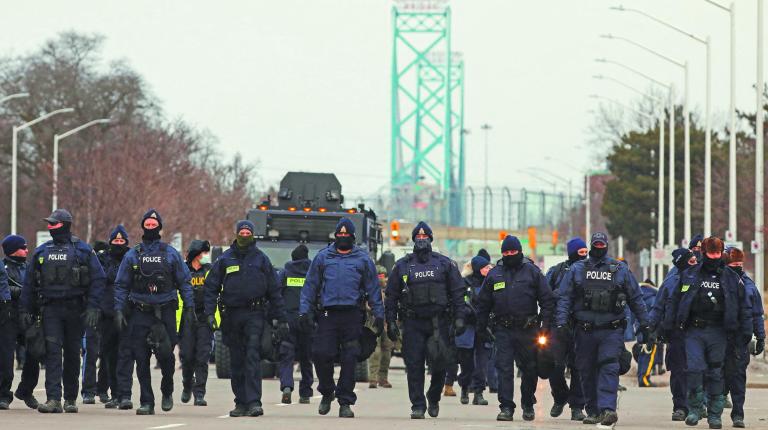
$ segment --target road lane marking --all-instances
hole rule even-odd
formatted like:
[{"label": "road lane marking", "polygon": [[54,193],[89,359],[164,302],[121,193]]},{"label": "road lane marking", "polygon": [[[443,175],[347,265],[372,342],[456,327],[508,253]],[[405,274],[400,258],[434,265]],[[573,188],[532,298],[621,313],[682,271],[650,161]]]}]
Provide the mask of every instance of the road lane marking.
[{"label": "road lane marking", "polygon": [[185,426],[188,424],[180,423],[173,423],[175,424],[171,424],[146,428],[149,430],[154,430],[167,429]]},{"label": "road lane marking", "polygon": [[227,413],[227,415],[218,416],[217,418],[228,418],[230,417]]}]

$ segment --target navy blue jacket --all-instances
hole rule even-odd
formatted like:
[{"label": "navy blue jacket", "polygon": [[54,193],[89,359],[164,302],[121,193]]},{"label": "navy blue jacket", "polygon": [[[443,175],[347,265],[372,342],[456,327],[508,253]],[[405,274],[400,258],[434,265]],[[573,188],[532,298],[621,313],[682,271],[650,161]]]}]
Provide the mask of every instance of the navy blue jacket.
[{"label": "navy blue jacket", "polygon": [[[437,270],[445,274],[448,303],[454,319],[463,318],[465,313],[465,296],[466,286],[455,262],[443,255],[432,251],[430,258],[425,264],[430,264],[436,266]],[[403,292],[406,286],[409,269],[409,265],[416,261],[418,257],[414,254],[408,254],[396,262],[388,279],[386,291],[386,312],[388,321],[396,321],[400,301],[404,299]]]},{"label": "navy blue jacket", "polygon": [[[723,328],[731,335],[742,336],[742,340],[751,339],[753,330],[751,305],[748,300],[743,282],[739,275],[729,268],[724,266],[719,269],[720,273],[720,283],[724,294],[725,304],[723,319]],[[675,305],[676,325],[682,328],[686,327],[689,322],[692,305],[699,290],[698,281],[701,275],[708,277],[701,264],[682,271],[674,292],[673,301]]]},{"label": "navy blue jacket", "polygon": [[311,259],[301,259],[303,260],[290,261],[286,262],[283,270],[279,271],[278,278],[278,283],[285,303],[286,313],[289,320],[293,320],[298,317],[301,298],[301,292],[305,283],[308,270],[311,264]]},{"label": "navy blue jacket", "polygon": [[25,277],[26,269],[26,262],[20,262],[6,256],[2,262],[8,277],[8,282],[11,298],[17,307],[19,306],[20,299]]},{"label": "navy blue jacket", "polygon": [[751,306],[751,310],[753,330],[755,337],[759,339],[765,339],[766,336],[764,324],[764,310],[762,300],[758,290],[754,282],[746,273],[742,273],[741,278],[744,284],[746,297]]},{"label": "navy blue jacket", "polygon": [[[644,284],[640,284],[640,288],[645,306],[649,313],[649,321],[653,321],[651,315],[654,304],[659,290],[650,285]],[[638,333],[637,338],[637,342],[644,342],[644,337],[643,339],[642,333]],[[634,327],[636,331],[639,327],[635,320]]]},{"label": "navy blue jacket", "polygon": [[114,316],[115,300],[115,283],[121,262],[123,258],[118,259],[107,251],[103,251],[97,254],[97,255],[105,273],[106,278],[105,289],[101,301],[100,307],[105,316],[109,317]]},{"label": "navy blue jacket", "polygon": [[0,267],[0,301],[11,301],[11,295],[9,287],[9,280],[8,275],[5,269],[4,265]]},{"label": "navy blue jacket", "polygon": [[68,246],[74,246],[77,262],[86,263],[89,268],[90,284],[86,292],[81,288],[72,287],[64,296],[56,297],[41,290],[36,273],[41,269],[54,242],[50,240],[35,249],[28,264],[21,296],[21,309],[26,312],[32,312],[38,294],[47,299],[63,299],[87,296],[87,308],[98,308],[105,285],[105,274],[94,251],[88,244],[73,236]]},{"label": "navy blue jacket", "polygon": [[660,328],[662,332],[667,332],[676,328],[675,321],[675,316],[673,311],[674,307],[672,303],[673,295],[674,291],[678,284],[681,275],[675,266],[668,273],[658,290],[652,306],[649,311],[649,324],[653,327]]},{"label": "navy blue jacket", "polygon": [[624,311],[617,313],[600,313],[583,309],[583,301],[580,293],[585,274],[585,265],[588,261],[593,267],[600,267],[607,264],[617,264],[615,284],[623,286],[627,295],[628,304],[632,312],[642,325],[646,325],[649,319],[647,310],[638,284],[628,267],[614,259],[606,257],[596,259],[590,256],[587,260],[580,260],[573,264],[560,283],[558,295],[559,296],[555,315],[555,325],[562,326],[568,324],[572,316],[578,321],[584,321],[599,324],[607,323],[612,321],[627,318]]},{"label": "navy blue jacket", "polygon": [[376,268],[372,259],[364,248],[356,247],[346,254],[339,253],[333,243],[319,252],[312,261],[307,273],[306,280],[301,292],[301,297],[299,311],[301,315],[314,311],[319,297],[320,304],[325,308],[358,306],[366,295],[375,318],[384,318],[384,310]]},{"label": "navy blue jacket", "polygon": [[541,320],[542,327],[549,328],[551,324],[555,303],[555,297],[540,269],[531,261],[526,258],[518,268],[512,268],[499,264],[490,270],[485,279],[478,298],[477,317],[479,326],[487,326],[490,312],[494,313],[496,317],[510,317],[518,319],[530,317],[538,313]]},{"label": "navy blue jacket", "polygon": [[269,302],[269,317],[282,321],[286,321],[285,306],[277,280],[276,272],[269,258],[254,243],[245,250],[241,251],[234,240],[230,247],[215,261],[207,275],[204,286],[205,308],[205,315],[214,315],[219,299],[224,306],[234,307],[243,306],[256,300],[265,299]]},{"label": "navy blue jacket", "polygon": [[[192,288],[190,282],[191,276],[185,262],[176,249],[167,244],[166,251],[166,258],[171,267],[175,289],[163,293],[153,294],[135,291],[131,291],[134,279],[134,270],[138,270],[139,260],[138,251],[136,247],[131,248],[125,255],[119,267],[115,282],[115,311],[123,311],[130,294],[130,301],[138,303],[152,305],[159,305],[178,301],[177,289],[179,291],[186,306],[193,306],[194,301]],[[146,253],[157,250],[161,244],[160,240],[150,241],[143,240],[142,245],[142,251]]]}]

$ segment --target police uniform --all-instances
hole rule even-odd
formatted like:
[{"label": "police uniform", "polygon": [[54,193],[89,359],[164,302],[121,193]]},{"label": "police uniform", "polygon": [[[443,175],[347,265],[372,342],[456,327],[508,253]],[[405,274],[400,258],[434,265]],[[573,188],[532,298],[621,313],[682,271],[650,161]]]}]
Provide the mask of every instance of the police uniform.
[{"label": "police uniform", "polygon": [[[174,347],[177,343],[176,316],[179,291],[186,307],[193,306],[194,302],[189,270],[176,249],[160,240],[158,231],[156,237],[150,236],[145,228],[142,242],[128,251],[121,262],[115,282],[115,302],[116,320],[120,320],[123,314],[128,313],[127,325],[122,334],[117,378],[120,399],[125,402],[131,398],[130,390],[132,382],[131,366],[126,365],[124,360],[134,360],[136,364],[136,374],[139,381],[141,408],[136,412],[140,415],[154,414],[155,399],[151,384],[150,357],[154,351],[161,373],[162,409],[167,412],[172,408],[173,378],[175,367]],[[142,224],[148,218],[154,218],[161,222],[160,214],[151,208],[143,217]]]},{"label": "police uniform", "polygon": [[535,393],[538,378],[536,364],[536,339],[540,331],[548,331],[551,324],[554,304],[554,296],[539,268],[530,259],[523,259],[522,250],[518,240],[513,236],[507,236],[502,245],[502,252],[511,249],[518,250],[518,263],[502,262],[489,271],[481,289],[478,300],[478,332],[484,332],[489,323],[490,313],[494,313],[494,334],[497,351],[496,364],[499,374],[498,398],[501,412],[498,419],[502,420],[511,419],[516,406],[513,400],[514,386],[514,366],[516,361],[522,371],[521,382],[521,399],[524,420],[531,421],[534,417],[533,406],[536,402]]},{"label": "police uniform", "polygon": [[[592,246],[588,259],[574,263],[560,283],[555,321],[559,331],[569,331],[568,327],[573,322],[576,334],[575,339],[576,366],[581,374],[583,391],[588,416],[584,423],[612,425],[618,420],[616,412],[620,365],[619,360],[624,350],[624,330],[627,325],[625,309],[628,304],[644,331],[648,331],[648,316],[638,284],[628,267],[623,263],[605,256],[608,242],[605,233],[595,233],[591,239]],[[606,248],[598,248],[594,245],[599,242],[605,243]]]},{"label": "police uniform", "polygon": [[286,313],[290,328],[290,337],[281,342],[279,354],[280,359],[279,368],[280,388],[283,393],[284,404],[290,402],[290,394],[294,389],[294,380],[293,376],[294,362],[298,360],[301,376],[299,387],[300,403],[309,403],[309,399],[314,395],[312,387],[314,380],[311,357],[311,335],[302,331],[298,326],[298,320],[301,291],[305,283],[307,272],[311,263],[310,259],[303,255],[297,259],[286,262],[284,267],[279,274],[279,284],[285,304]]},{"label": "police uniform", "polygon": [[[478,336],[476,332],[477,320],[476,313],[480,291],[485,278],[479,271],[480,267],[484,267],[491,263],[481,257],[475,257],[472,264],[474,273],[464,278],[467,288],[465,299],[467,306],[466,318],[468,327],[463,336],[457,336],[458,359],[462,370],[459,376],[459,384],[462,389],[460,401],[464,404],[469,402],[468,393],[475,393],[471,402],[475,405],[488,405],[488,401],[483,398],[483,393],[488,383],[487,370],[489,361],[494,347],[492,341],[482,336]],[[483,264],[476,268],[474,263],[476,258],[482,258]]]},{"label": "police uniform", "polygon": [[[194,294],[194,315],[185,315],[191,310],[188,306],[182,313],[180,332],[180,357],[182,365],[182,376],[183,390],[182,401],[186,403],[189,399],[190,392],[194,396],[196,405],[202,406],[207,404],[204,399],[208,374],[208,364],[212,349],[213,332],[206,320],[204,308],[204,284],[206,276],[212,266],[208,264],[202,264],[199,268],[195,269],[187,257],[187,267],[191,276],[191,284]],[[189,248],[200,248],[196,255],[202,252],[203,241],[193,241]]]},{"label": "police uniform", "polygon": [[[118,237],[126,240],[125,248],[117,248],[99,252],[98,256],[106,275],[106,286],[101,305],[103,317],[99,330],[100,348],[100,364],[97,375],[96,392],[102,397],[102,401],[107,400],[105,407],[112,409],[118,406],[119,395],[120,391],[117,387],[118,361],[119,348],[121,336],[115,325],[114,317],[115,283],[121,262],[125,254],[123,250],[127,250],[128,235],[123,226],[121,225],[115,228],[110,236],[110,242]],[[129,367],[128,372],[132,373],[133,365],[133,360],[129,359],[120,363]]]},{"label": "police uniform", "polygon": [[[409,396],[412,407],[412,418],[422,418],[425,411],[435,418],[439,412],[439,403],[447,368],[455,358],[454,344],[448,337],[453,321],[461,321],[460,325],[464,327],[465,311],[464,302],[465,286],[455,262],[445,256],[433,251],[425,243],[425,248],[419,249],[397,261],[389,277],[386,293],[386,310],[388,327],[396,326],[398,318],[403,323],[403,343],[402,352],[406,367]],[[416,243],[416,234],[432,236],[431,230],[423,221],[415,226],[412,237]],[[424,391],[425,377],[424,372],[427,359],[430,363],[431,381],[425,397]]]},{"label": "police uniform", "polygon": [[[261,360],[260,351],[262,334],[266,323],[267,309],[281,322],[285,322],[284,302],[277,284],[274,269],[268,257],[253,242],[242,250],[236,240],[215,262],[207,275],[204,288],[205,314],[209,319],[214,315],[218,303],[221,313],[221,327],[223,343],[230,349],[231,359],[231,384],[234,395],[235,409],[230,412],[230,416],[258,416],[263,414],[261,399],[262,393]],[[247,228],[252,232],[255,228],[250,221],[240,221],[235,231]]]},{"label": "police uniform", "polygon": [[[580,372],[575,366],[574,339],[574,333],[570,330],[564,337],[554,336],[550,339],[550,346],[559,358],[548,378],[554,402],[550,415],[557,418],[562,412],[563,406],[567,403],[571,410],[571,420],[579,421],[584,419],[583,411],[585,402],[582,390]],[[560,263],[550,268],[546,275],[547,282],[553,292],[556,302],[558,295],[558,286],[574,262],[581,259],[576,253],[574,258]],[[570,384],[566,381],[565,374],[566,367],[570,368]]]},{"label": "police uniform", "polygon": [[722,376],[728,339],[740,345],[748,343],[752,335],[752,325],[751,306],[745,295],[743,282],[737,273],[726,267],[721,259],[713,260],[706,257],[706,251],[712,252],[723,251],[722,240],[711,237],[704,240],[702,247],[704,258],[703,263],[682,272],[672,299],[676,305],[676,325],[685,331],[685,339],[689,412],[685,424],[694,425],[705,415],[704,406],[705,391],[708,397],[706,413],[710,426],[717,429],[721,423],[721,416],[724,405],[724,385]]},{"label": "police uniform", "polygon": [[16,324],[11,318],[14,313],[8,275],[4,266],[0,266],[0,325],[2,328],[0,331],[0,410],[7,409],[13,399],[11,388],[14,372],[14,354],[15,350],[17,333]]},{"label": "police uniform", "polygon": [[46,220],[51,225],[59,222],[63,226],[50,231],[55,240],[49,240],[35,250],[28,265],[21,297],[21,310],[28,314],[33,313],[35,298],[38,299],[46,344],[45,373],[45,385],[48,402],[38,407],[39,412],[61,412],[62,383],[66,412],[78,412],[75,404],[78,394],[78,373],[80,369],[80,350],[84,329],[82,314],[97,312],[105,284],[105,275],[95,253],[89,245],[69,233],[72,217],[65,210],[57,210]]},{"label": "police uniform", "polygon": [[[312,345],[312,355],[318,379],[317,389],[323,395],[318,410],[321,415],[328,414],[334,397],[340,405],[339,416],[345,418],[355,417],[350,406],[355,404],[357,397],[354,392],[355,380],[355,367],[361,354],[360,339],[365,319],[363,305],[366,299],[375,316],[382,326],[384,313],[375,265],[367,251],[354,245],[354,223],[343,217],[335,227],[336,242],[318,252],[308,270],[300,301],[300,323],[304,330],[311,330],[310,326],[316,324]],[[334,362],[337,358],[340,365],[338,383],[334,383]],[[350,236],[338,236],[343,233]]]}]

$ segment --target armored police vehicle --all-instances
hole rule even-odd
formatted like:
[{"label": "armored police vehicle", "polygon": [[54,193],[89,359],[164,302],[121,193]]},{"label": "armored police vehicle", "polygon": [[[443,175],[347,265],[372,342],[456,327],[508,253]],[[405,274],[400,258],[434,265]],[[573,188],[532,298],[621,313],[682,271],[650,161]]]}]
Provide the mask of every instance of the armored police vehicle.
[{"label": "armored police vehicle", "polygon": [[[376,261],[382,245],[382,229],[374,212],[361,205],[346,208],[340,183],[334,174],[327,173],[288,172],[281,181],[277,196],[269,196],[267,201],[248,211],[247,218],[255,224],[254,235],[257,241],[257,246],[269,257],[276,270],[280,270],[291,257],[291,251],[301,242],[309,249],[311,258],[333,241],[335,226],[342,217],[347,217],[355,224],[356,234],[356,245],[367,249],[372,258]],[[221,335],[218,331],[215,335],[215,353],[216,373],[219,378],[230,378],[229,351],[221,342]],[[262,367],[264,378],[274,375],[274,365],[265,363]],[[367,380],[367,367],[364,361],[358,370],[358,380]]]}]

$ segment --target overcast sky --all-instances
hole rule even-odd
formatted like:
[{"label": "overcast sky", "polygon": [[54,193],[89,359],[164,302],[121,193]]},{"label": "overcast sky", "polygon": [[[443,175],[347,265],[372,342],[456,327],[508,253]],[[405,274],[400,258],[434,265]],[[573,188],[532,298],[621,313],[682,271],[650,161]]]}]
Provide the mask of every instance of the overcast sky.
[{"label": "overcast sky", "polygon": [[[7,4],[0,15],[0,53],[26,53],[61,31],[95,32],[107,36],[105,58],[124,58],[143,75],[170,118],[181,118],[216,135],[226,156],[238,151],[248,159],[261,159],[266,183],[276,183],[286,170],[332,171],[339,176],[349,197],[371,193],[387,184],[389,177],[390,117],[390,79],[392,40],[391,2],[387,0],[285,0],[171,1],[39,0]],[[514,187],[538,185],[519,169],[548,166],[553,172],[576,179],[590,167],[589,128],[596,102],[587,96],[593,92],[631,102],[636,95],[618,85],[591,79],[598,72],[647,90],[646,82],[614,66],[596,64],[593,58],[608,57],[639,69],[682,90],[682,71],[628,44],[598,38],[600,33],[612,33],[634,39],[677,59],[690,61],[691,106],[703,112],[705,81],[705,47],[636,14],[608,10],[622,1],[588,0],[452,0],[453,44],[466,60],[466,127],[470,129],[467,163],[468,184],[483,183],[483,154],[480,123],[491,123],[490,184]],[[713,109],[718,126],[726,121],[729,98],[728,15],[702,0],[625,0],[624,6],[639,8],[703,37],[712,36]],[[737,0],[737,107],[754,111],[756,66],[756,0]],[[363,156],[374,162],[364,166]],[[560,161],[543,160],[544,155]]]}]

